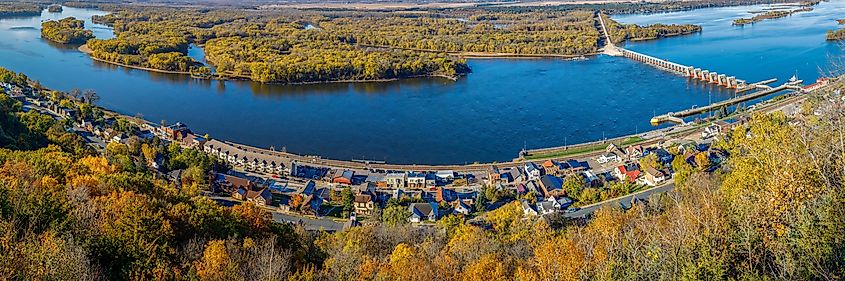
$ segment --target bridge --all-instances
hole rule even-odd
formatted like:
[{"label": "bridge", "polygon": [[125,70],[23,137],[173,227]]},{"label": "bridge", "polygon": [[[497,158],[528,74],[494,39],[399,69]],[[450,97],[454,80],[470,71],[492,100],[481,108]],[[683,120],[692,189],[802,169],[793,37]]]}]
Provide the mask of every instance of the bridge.
[{"label": "bridge", "polygon": [[738,79],[734,76],[730,76],[726,74],[722,74],[704,69],[680,64],[622,48],[614,45],[604,21],[604,14],[597,13],[602,32],[605,38],[605,46],[601,49],[604,54],[612,56],[620,56],[644,63],[657,68],[694,79],[731,89],[749,89],[749,85],[747,85],[745,80]]}]

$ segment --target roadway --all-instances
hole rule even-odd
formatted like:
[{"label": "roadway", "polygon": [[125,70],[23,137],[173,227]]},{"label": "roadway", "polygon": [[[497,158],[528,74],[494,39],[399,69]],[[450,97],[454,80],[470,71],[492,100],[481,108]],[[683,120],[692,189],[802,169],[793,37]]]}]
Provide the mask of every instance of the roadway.
[{"label": "roadway", "polygon": [[620,202],[628,206],[634,197],[641,199],[646,199],[652,196],[652,195],[664,193],[672,190],[675,188],[675,184],[671,181],[670,183],[620,197],[582,207],[577,211],[565,214],[565,217],[572,218],[583,218],[587,217],[603,207],[621,207]]}]

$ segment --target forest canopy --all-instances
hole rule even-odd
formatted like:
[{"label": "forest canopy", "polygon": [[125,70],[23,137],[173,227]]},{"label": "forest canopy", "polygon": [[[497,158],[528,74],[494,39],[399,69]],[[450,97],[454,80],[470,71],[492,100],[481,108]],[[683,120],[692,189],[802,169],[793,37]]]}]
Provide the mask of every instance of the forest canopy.
[{"label": "forest canopy", "polygon": [[89,30],[84,29],[84,20],[79,20],[73,17],[68,17],[57,21],[51,20],[42,23],[41,37],[58,43],[67,44],[79,44],[84,43],[90,39],[94,38],[93,32]]}]

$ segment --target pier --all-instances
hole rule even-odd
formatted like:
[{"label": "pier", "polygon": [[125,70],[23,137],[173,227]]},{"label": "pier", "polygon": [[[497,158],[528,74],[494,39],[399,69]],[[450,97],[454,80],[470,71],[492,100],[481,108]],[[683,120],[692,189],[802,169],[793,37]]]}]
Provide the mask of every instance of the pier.
[{"label": "pier", "polygon": [[791,80],[788,82],[776,87],[771,87],[762,83],[768,81],[773,81],[777,79],[771,79],[756,83],[755,87],[762,88],[764,89],[750,94],[740,96],[727,100],[715,103],[702,107],[693,108],[677,112],[671,112],[666,114],[653,117],[650,121],[652,125],[658,125],[662,123],[669,122],[683,124],[684,122],[683,118],[720,109],[725,106],[728,106],[754,99],[762,97],[785,90],[793,90],[803,92],[802,80]]}]

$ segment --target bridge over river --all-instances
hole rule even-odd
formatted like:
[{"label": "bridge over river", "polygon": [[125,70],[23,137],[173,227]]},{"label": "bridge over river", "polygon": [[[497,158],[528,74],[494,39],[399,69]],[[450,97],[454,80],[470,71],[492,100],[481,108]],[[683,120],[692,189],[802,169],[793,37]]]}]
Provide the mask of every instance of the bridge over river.
[{"label": "bridge over river", "polygon": [[605,39],[605,44],[603,48],[603,53],[612,56],[622,56],[667,71],[734,90],[738,93],[753,90],[760,90],[755,92],[705,106],[685,110],[678,112],[673,112],[653,117],[650,122],[655,125],[665,122],[684,123],[683,118],[719,109],[719,108],[754,99],[785,90],[803,91],[801,80],[793,79],[782,85],[775,87],[767,86],[778,79],[770,79],[750,84],[741,79],[700,68],[689,66],[658,58],[616,46],[610,36],[604,18],[604,14],[596,13]]},{"label": "bridge over river", "polygon": [[738,79],[734,76],[730,76],[700,68],[680,64],[622,48],[615,45],[608,31],[603,14],[598,13],[598,18],[605,40],[605,45],[603,48],[603,54],[614,56],[621,56],[653,66],[657,68],[706,82],[733,89],[743,89],[748,86],[745,80]]}]

